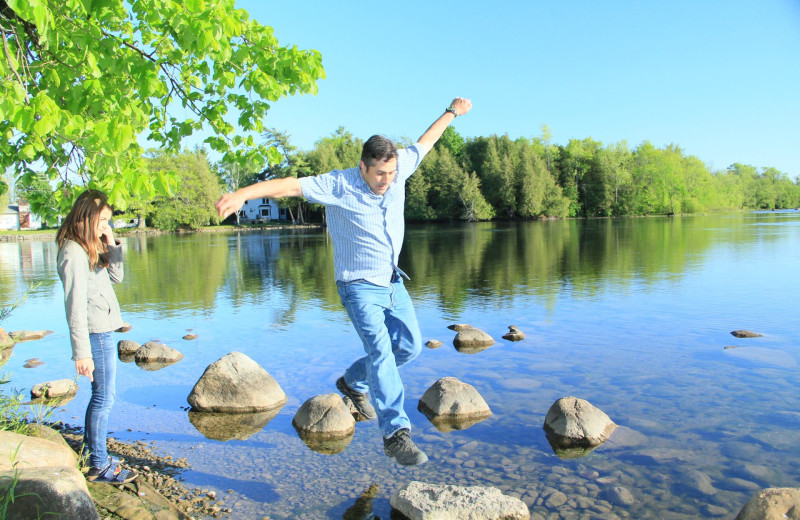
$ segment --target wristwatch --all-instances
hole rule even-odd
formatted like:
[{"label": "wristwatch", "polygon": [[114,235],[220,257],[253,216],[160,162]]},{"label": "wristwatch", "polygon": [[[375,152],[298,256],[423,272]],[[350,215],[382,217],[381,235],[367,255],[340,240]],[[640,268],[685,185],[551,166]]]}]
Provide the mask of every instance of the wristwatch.
[{"label": "wristwatch", "polygon": [[456,118],[458,115],[452,105],[451,105],[446,108],[445,112],[449,112],[453,114]]}]

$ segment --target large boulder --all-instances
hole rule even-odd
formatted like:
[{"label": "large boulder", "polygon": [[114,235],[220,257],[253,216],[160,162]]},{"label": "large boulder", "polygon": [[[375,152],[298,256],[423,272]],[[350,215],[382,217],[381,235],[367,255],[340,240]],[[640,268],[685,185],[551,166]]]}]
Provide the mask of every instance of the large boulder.
[{"label": "large boulder", "polygon": [[488,334],[482,330],[470,327],[459,331],[453,341],[454,346],[459,352],[466,353],[476,353],[484,350],[494,344],[494,339]]},{"label": "large boulder", "polygon": [[418,409],[429,418],[434,425],[441,430],[448,431],[465,428],[473,425],[490,416],[492,412],[486,402],[473,386],[463,382],[454,377],[444,377],[435,382],[423,395],[419,402]]},{"label": "large boulder", "polygon": [[796,488],[768,488],[760,491],[750,499],[736,517],[735,520],[800,520],[800,489]]},{"label": "large boulder", "polygon": [[43,438],[38,438],[7,431],[0,431],[0,471],[10,471],[16,468],[52,467],[65,466],[77,467],[78,458],[73,450],[64,442],[57,442]]},{"label": "large boulder", "polygon": [[78,386],[75,380],[69,379],[62,379],[60,380],[50,381],[37,384],[30,389],[31,397],[35,399],[40,398],[72,397],[76,395],[78,390]]},{"label": "large boulder", "polygon": [[272,376],[252,359],[240,352],[232,352],[208,366],[188,396],[187,401],[195,411],[230,413],[244,413],[268,411],[283,406],[287,401],[286,395]]},{"label": "large boulder", "polygon": [[12,520],[22,520],[53,517],[62,520],[95,520],[100,518],[89,492],[83,475],[74,465],[57,467],[28,467],[22,466],[17,470],[0,472],[0,495],[7,495],[13,486],[14,501],[8,504],[5,518]]},{"label": "large boulder", "polygon": [[479,486],[462,486],[430,484],[417,481],[412,481],[393,494],[390,501],[392,507],[410,520],[527,520],[531,517],[528,508],[522,500],[502,494],[499,489]]},{"label": "large boulder", "polygon": [[557,400],[550,408],[545,419],[544,428],[551,443],[564,448],[597,446],[606,441],[617,426],[603,411],[597,408],[587,401],[574,397],[564,397]]}]

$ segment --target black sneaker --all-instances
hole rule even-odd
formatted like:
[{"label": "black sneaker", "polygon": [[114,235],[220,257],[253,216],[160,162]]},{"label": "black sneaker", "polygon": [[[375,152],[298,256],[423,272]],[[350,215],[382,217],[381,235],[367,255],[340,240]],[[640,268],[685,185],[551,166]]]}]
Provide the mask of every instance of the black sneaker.
[{"label": "black sneaker", "polygon": [[361,416],[368,420],[372,420],[377,418],[376,413],[370,401],[367,393],[358,392],[350,388],[345,382],[344,377],[340,377],[336,382],[336,387],[342,394],[350,399],[358,412]]},{"label": "black sneaker", "polygon": [[384,450],[386,455],[394,458],[399,464],[406,465],[417,465],[422,464],[428,461],[427,455],[417,447],[411,438],[409,429],[404,428],[399,430],[390,437],[384,439]]}]

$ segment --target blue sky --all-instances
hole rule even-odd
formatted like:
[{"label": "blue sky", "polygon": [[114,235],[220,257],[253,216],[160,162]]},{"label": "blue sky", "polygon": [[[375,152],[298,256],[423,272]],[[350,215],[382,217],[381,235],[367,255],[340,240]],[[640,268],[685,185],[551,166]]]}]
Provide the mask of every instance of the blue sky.
[{"label": "blue sky", "polygon": [[305,150],[341,125],[362,140],[377,132],[395,138],[417,138],[456,95],[472,99],[474,111],[454,123],[464,137],[508,134],[511,138],[540,136],[543,122],[550,127],[555,144],[589,137],[607,144],[625,140],[632,148],[647,139],[658,147],[675,143],[716,170],[737,162],[763,167],[773,166],[793,177],[800,175],[800,0],[628,2],[540,1],[388,2],[350,2],[237,0],[236,4],[261,23],[272,27],[281,44],[320,50],[327,78],[319,82],[319,94],[281,99],[271,108],[266,125],[290,133],[294,145]]}]

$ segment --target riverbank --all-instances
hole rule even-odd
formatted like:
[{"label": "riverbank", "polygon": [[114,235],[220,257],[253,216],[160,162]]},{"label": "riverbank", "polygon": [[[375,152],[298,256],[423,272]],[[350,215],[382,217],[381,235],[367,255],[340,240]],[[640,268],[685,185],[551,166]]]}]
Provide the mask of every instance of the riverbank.
[{"label": "riverbank", "polygon": [[[264,224],[233,226],[229,225],[217,226],[208,226],[195,230],[189,230],[181,229],[173,231],[150,228],[123,228],[114,230],[115,234],[122,237],[131,236],[180,234],[195,233],[238,232],[266,231],[292,229],[319,229],[324,227],[320,224],[283,224]],[[0,231],[0,242],[44,241],[49,240],[54,240],[58,229],[48,229],[46,230],[20,231]]]}]

